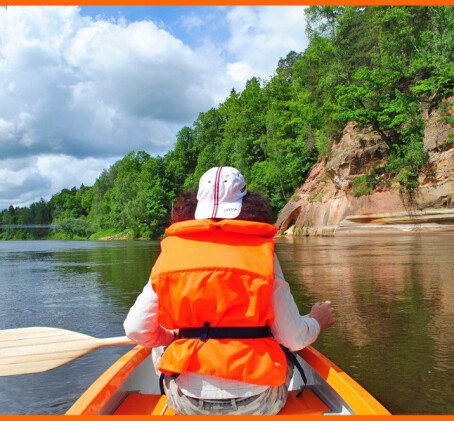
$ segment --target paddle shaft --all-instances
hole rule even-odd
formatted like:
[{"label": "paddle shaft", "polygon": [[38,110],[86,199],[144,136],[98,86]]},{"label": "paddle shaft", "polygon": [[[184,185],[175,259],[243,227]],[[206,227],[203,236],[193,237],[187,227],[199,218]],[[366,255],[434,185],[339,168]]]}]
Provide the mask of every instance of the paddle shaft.
[{"label": "paddle shaft", "polygon": [[122,337],[104,338],[99,338],[98,341],[99,341],[100,347],[109,346],[130,345],[135,343],[125,336],[120,336]]}]

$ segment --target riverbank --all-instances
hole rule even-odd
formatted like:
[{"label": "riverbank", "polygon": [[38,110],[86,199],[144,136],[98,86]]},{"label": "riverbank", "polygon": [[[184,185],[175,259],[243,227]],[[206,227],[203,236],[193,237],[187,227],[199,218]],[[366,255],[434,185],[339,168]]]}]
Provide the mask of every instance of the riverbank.
[{"label": "riverbank", "polygon": [[335,225],[328,225],[322,224],[312,227],[298,228],[295,224],[280,232],[287,236],[296,236],[300,235],[313,236],[338,236],[361,235],[415,234],[420,234],[450,232],[454,232],[454,209],[432,209],[423,211],[419,210],[388,213],[382,213],[356,214],[347,216]]},{"label": "riverbank", "polygon": [[69,241],[158,241],[161,239],[154,239],[143,237],[136,237],[130,230],[119,232],[108,230],[93,234],[89,237],[85,237],[76,235],[69,235],[66,233],[58,233],[58,232],[43,236],[29,236],[21,234],[4,236],[0,232],[0,241],[39,241],[46,240]]},{"label": "riverbank", "polygon": [[142,237],[136,238],[132,230],[119,231],[114,229],[105,230],[92,234],[89,236],[83,236],[59,229],[41,228],[36,229],[28,228],[9,228],[0,233],[0,241],[13,241],[46,240],[85,240],[96,241],[123,240],[127,241],[138,240],[149,240]]},{"label": "riverbank", "polygon": [[320,227],[317,232],[313,231],[309,233],[299,232],[292,232],[293,227],[282,234],[287,238],[290,238],[304,236],[322,236],[326,237],[343,236],[371,236],[394,235],[416,235],[442,233],[454,233],[454,225],[442,226],[435,224],[416,224],[412,225],[406,224],[391,224],[387,225],[379,224],[367,224],[347,227],[337,226],[328,226]]}]

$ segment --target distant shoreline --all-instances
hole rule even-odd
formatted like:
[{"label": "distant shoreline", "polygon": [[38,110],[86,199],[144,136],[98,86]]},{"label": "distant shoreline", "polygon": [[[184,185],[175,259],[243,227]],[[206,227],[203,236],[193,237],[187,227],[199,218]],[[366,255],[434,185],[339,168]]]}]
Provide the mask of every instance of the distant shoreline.
[{"label": "distant shoreline", "polygon": [[345,236],[378,235],[384,235],[433,234],[454,233],[454,224],[439,224],[431,223],[409,224],[377,224],[365,223],[346,226],[323,226],[307,230],[303,232],[293,232],[295,225],[286,230],[281,236],[286,238],[311,237],[324,237]]},{"label": "distant shoreline", "polygon": [[[345,226],[327,226],[315,227],[302,231],[297,229],[293,226],[289,227],[285,232],[281,232],[276,235],[274,239],[282,239],[289,240],[307,237],[337,237],[360,236],[404,235],[450,234],[454,233],[454,224],[439,224],[431,223],[409,224],[382,224],[364,223]],[[0,238],[0,241],[102,241],[161,241],[161,238],[155,239],[140,237],[136,239],[124,232],[122,233],[98,237],[95,235],[88,238],[61,238],[57,237],[41,238],[26,238],[22,239],[16,238],[6,239]]]}]

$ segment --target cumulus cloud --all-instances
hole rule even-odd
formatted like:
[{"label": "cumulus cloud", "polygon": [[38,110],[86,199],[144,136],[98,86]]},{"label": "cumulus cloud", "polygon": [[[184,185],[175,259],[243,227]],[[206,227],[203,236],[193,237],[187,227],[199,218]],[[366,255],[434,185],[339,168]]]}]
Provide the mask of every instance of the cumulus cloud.
[{"label": "cumulus cloud", "polygon": [[308,41],[304,31],[306,26],[304,12],[304,6],[285,7],[277,6],[269,6],[267,7],[235,7],[228,12],[227,19],[231,36],[227,44],[226,49],[234,59],[228,66],[230,75],[235,79],[242,79],[247,75],[248,80],[254,75],[267,80],[274,73],[279,59],[284,57],[292,50],[300,52],[307,48]]},{"label": "cumulus cloud", "polygon": [[12,160],[6,160],[2,161],[2,167],[0,167],[0,179],[2,180],[0,184],[0,209],[6,208],[13,203],[17,206],[25,205],[36,198],[36,194],[40,194],[45,195],[51,186],[51,181],[38,172],[33,164],[32,159],[27,158]]},{"label": "cumulus cloud", "polygon": [[[203,41],[197,46],[191,46],[175,36],[162,20],[156,23],[150,20],[128,22],[125,18],[120,19],[82,16],[78,7],[60,6],[54,7],[0,7],[0,158],[0,208],[26,205],[43,197],[48,199],[64,187],[92,184],[103,169],[132,150],[144,150],[153,155],[164,154],[173,146],[177,131],[195,120],[199,112],[209,109],[225,99],[232,87],[240,91],[251,76],[268,77],[275,71],[278,59],[293,49],[301,51],[305,46],[302,8],[278,7],[255,7],[213,8],[214,14],[197,15],[197,8],[177,22],[188,34],[197,32]],[[225,31],[220,39],[220,27]]]},{"label": "cumulus cloud", "polygon": [[51,195],[60,191],[64,188],[78,187],[82,184],[89,185],[93,184],[104,168],[107,168],[110,163],[108,159],[86,158],[80,159],[66,155],[40,155],[32,157],[2,160],[0,170],[0,209],[5,209],[11,205],[18,206],[27,206],[43,197],[49,199]]},{"label": "cumulus cloud", "polygon": [[66,7],[44,8],[6,8],[0,11],[0,22],[7,24],[1,25],[0,68],[2,72],[0,91],[3,100],[0,105],[0,154],[4,157],[15,157],[40,153],[57,153],[75,155],[79,157],[90,156],[122,155],[127,150],[140,148],[157,153],[165,152],[173,143],[178,128],[193,121],[199,111],[214,105],[213,95],[216,88],[207,77],[214,67],[210,58],[200,57],[182,42],[149,21],[136,22],[128,24],[124,21],[115,22],[94,20],[80,17],[76,8]]},{"label": "cumulus cloud", "polygon": [[197,28],[197,29],[201,28],[204,24],[204,23],[203,19],[198,16],[194,13],[191,13],[191,14],[183,16],[181,19],[182,27],[188,31],[189,32],[193,31],[192,30]]}]

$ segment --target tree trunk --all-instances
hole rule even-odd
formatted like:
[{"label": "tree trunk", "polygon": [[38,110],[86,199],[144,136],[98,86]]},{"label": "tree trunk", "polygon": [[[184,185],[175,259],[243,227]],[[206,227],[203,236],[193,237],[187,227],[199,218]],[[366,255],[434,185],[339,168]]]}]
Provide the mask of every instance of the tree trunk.
[{"label": "tree trunk", "polygon": [[379,134],[381,138],[387,145],[390,149],[392,148],[393,144],[390,139],[380,128],[378,124],[379,123],[375,121],[372,124],[375,131]]}]

